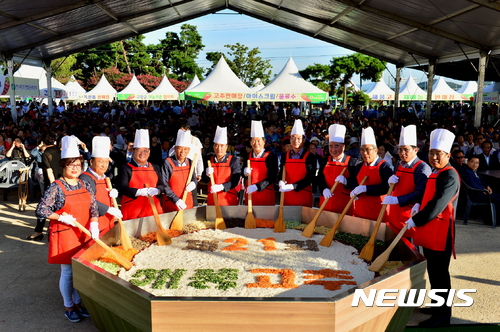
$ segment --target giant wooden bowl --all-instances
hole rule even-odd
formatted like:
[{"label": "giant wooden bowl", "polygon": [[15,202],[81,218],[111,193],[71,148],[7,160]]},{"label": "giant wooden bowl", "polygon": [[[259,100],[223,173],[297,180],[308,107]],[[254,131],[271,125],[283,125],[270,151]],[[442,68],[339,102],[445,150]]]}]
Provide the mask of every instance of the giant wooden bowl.
[{"label": "giant wooden bowl", "polygon": [[[101,331],[229,331],[234,332],[263,330],[282,331],[318,331],[403,331],[412,312],[413,307],[365,307],[361,302],[359,307],[351,307],[354,290],[358,288],[364,289],[367,295],[370,289],[425,289],[424,275],[427,263],[424,258],[408,241],[402,240],[393,252],[393,259],[403,261],[405,265],[382,276],[377,277],[356,287],[331,298],[243,298],[157,297],[94,265],[90,261],[99,258],[105,251],[95,243],[81,250],[72,260],[74,286],[79,291],[96,327]],[[369,235],[375,222],[353,217],[345,217],[339,229],[351,233]],[[155,230],[156,226],[153,217],[124,221],[130,235],[139,236]],[[306,223],[313,219],[317,209],[298,207],[285,207],[284,220],[301,220]],[[215,220],[213,207],[201,207],[184,211],[184,224],[197,220]],[[277,219],[278,207],[264,207],[258,206],[253,208],[255,217],[265,219]],[[222,208],[224,218],[244,218],[248,209],[244,206]],[[324,211],[317,225],[332,226],[339,214]],[[102,237],[103,241],[112,245],[119,236],[119,227],[115,227]],[[390,240],[395,234],[382,223],[377,237],[381,240]],[[167,213],[160,216],[163,226],[168,228],[175,213]]]}]

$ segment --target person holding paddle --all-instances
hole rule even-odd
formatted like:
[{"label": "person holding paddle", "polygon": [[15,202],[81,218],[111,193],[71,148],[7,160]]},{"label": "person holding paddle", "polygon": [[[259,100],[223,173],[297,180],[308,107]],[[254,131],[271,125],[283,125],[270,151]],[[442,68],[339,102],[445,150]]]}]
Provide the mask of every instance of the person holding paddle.
[{"label": "person holding paddle", "polygon": [[59,281],[59,288],[64,301],[65,315],[70,322],[79,322],[82,317],[90,317],[88,311],[81,306],[81,299],[78,293],[73,287],[71,259],[91,239],[77,228],[73,220],[75,219],[91,232],[92,238],[99,238],[98,218],[99,214],[94,194],[89,184],[79,179],[82,170],[83,160],[78,149],[76,140],[71,136],[66,136],[62,138],[62,147],[60,164],[62,168],[62,176],[53,182],[45,192],[36,209],[36,217],[50,219],[49,238],[48,263],[61,265],[61,273]]},{"label": "person holding paddle", "polygon": [[[435,293],[444,298],[448,298],[448,293],[451,288],[451,279],[449,269],[451,254],[455,257],[455,250],[454,246],[455,238],[455,212],[460,185],[460,179],[456,170],[450,165],[449,160],[451,156],[450,152],[455,136],[452,132],[445,129],[435,129],[430,136],[429,164],[432,168],[432,172],[428,179],[419,211],[405,222],[409,228],[414,228],[414,244],[423,247],[423,253],[427,260],[427,268],[431,289],[445,291]],[[450,325],[451,307],[444,304],[438,307],[423,308],[420,312],[433,315],[428,319],[418,324],[422,327],[441,327]]]},{"label": "person holding paddle", "polygon": [[252,194],[253,205],[275,205],[276,198],[275,197],[274,184],[275,184],[278,171],[278,160],[276,156],[270,152],[264,150],[265,140],[263,127],[261,121],[252,120],[251,125],[251,140],[250,142],[252,150],[248,159],[250,162],[250,167],[244,167],[244,176],[246,177],[250,176],[250,184],[246,189],[246,200],[248,203],[248,194]]},{"label": "person holding paddle", "polygon": [[393,172],[389,164],[379,157],[377,153],[377,145],[374,133],[372,127],[362,128],[361,145],[360,152],[363,161],[356,166],[356,179],[358,184],[366,175],[368,178],[365,185],[358,185],[351,192],[350,196],[358,195],[358,199],[354,203],[354,216],[361,218],[365,218],[371,220],[377,220],[381,208],[381,204],[388,191],[389,186],[387,181]]},{"label": "person holding paddle", "polygon": [[313,203],[312,183],[315,177],[317,169],[317,159],[315,155],[304,149],[305,135],[301,119],[296,119],[292,128],[290,139],[292,147],[291,151],[286,152],[281,155],[281,163],[280,178],[282,178],[285,169],[285,181],[279,180],[279,191],[284,193],[284,206],[299,206],[312,207]]},{"label": "person holding paddle", "polygon": [[[212,167],[207,167],[206,174],[209,178],[211,173],[213,175],[215,184],[211,186],[210,193],[217,193],[219,205],[223,206],[232,205],[238,205],[239,201],[237,186],[239,185],[241,177],[241,167],[239,158],[226,153],[227,149],[227,128],[217,126],[213,145],[215,156],[211,156],[210,159]],[[207,205],[214,205],[214,200],[213,195],[208,195]]]},{"label": "person holding paddle", "polygon": [[186,201],[181,199],[185,190],[191,192],[196,189],[197,183],[197,178],[195,173],[192,174],[191,180],[187,186],[188,180],[188,176],[190,172],[192,162],[188,157],[191,146],[191,135],[190,131],[185,131],[179,128],[177,135],[174,151],[174,155],[166,159],[162,167],[162,176],[165,187],[164,191],[166,196],[163,205],[163,212],[169,212],[190,209],[194,207],[193,195],[190,194],[186,196]]},{"label": "person holding paddle", "polygon": [[[154,215],[149,202],[148,195],[153,197],[158,213],[163,213],[159,200],[156,196],[163,192],[165,186],[160,176],[161,172],[160,167],[154,164],[148,162],[150,151],[150,147],[149,133],[147,129],[137,129],[134,141],[134,149],[131,162],[120,166],[117,177],[116,186],[118,190],[122,195],[121,208],[124,220],[134,219]],[[145,184],[148,184],[149,188],[145,188]]]},{"label": "person holding paddle", "polygon": [[114,222],[115,218],[122,218],[123,216],[120,210],[114,207],[111,199],[118,197],[118,192],[115,188],[108,192],[105,173],[107,173],[110,160],[109,156],[110,150],[110,141],[109,137],[103,136],[95,136],[92,141],[92,153],[90,161],[90,166],[84,173],[80,175],[80,179],[89,183],[95,193],[99,214],[99,228],[101,233],[105,233],[114,226]]},{"label": "person holding paddle", "polygon": [[[346,126],[339,124],[334,124],[329,126],[329,143],[328,148],[330,156],[327,159],[327,163],[320,168],[318,185],[322,195],[320,198],[320,206],[323,204],[324,200],[336,196],[329,200],[325,207],[325,210],[341,213],[349,200],[349,190],[347,189],[348,181],[355,181],[350,175],[355,173],[355,167],[358,162],[356,158],[352,158],[344,153],[345,145],[345,140]],[[340,182],[332,194],[330,190],[335,182]],[[340,174],[346,169],[343,175]]]},{"label": "person holding paddle", "polygon": [[[403,228],[405,221],[418,211],[427,183],[427,179],[431,173],[430,166],[417,157],[418,152],[416,126],[410,125],[405,127],[401,126],[401,134],[399,139],[398,152],[400,159],[396,165],[396,172],[388,179],[388,184],[396,184],[391,196],[386,196],[381,204],[387,204],[387,218],[388,224],[396,234]],[[404,236],[409,237],[413,237],[413,230],[407,230]]]}]

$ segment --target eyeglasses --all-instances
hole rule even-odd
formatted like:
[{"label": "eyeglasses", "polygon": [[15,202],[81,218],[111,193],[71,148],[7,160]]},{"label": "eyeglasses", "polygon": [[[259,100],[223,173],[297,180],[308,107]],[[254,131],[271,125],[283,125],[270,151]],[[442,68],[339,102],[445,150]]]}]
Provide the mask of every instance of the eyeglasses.
[{"label": "eyeglasses", "polygon": [[412,148],[398,148],[398,152],[401,152],[408,153],[414,149]]},{"label": "eyeglasses", "polygon": [[66,165],[66,167],[76,169],[81,169],[82,167],[82,165],[80,164],[70,164]]},{"label": "eyeglasses", "polygon": [[371,153],[369,152],[376,150],[373,148],[360,148],[360,152],[363,153]]}]

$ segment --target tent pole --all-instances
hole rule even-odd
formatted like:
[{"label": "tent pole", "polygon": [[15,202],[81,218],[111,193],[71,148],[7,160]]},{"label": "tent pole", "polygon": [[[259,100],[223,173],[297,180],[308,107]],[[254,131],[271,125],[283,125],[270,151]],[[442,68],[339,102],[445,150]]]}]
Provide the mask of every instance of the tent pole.
[{"label": "tent pole", "polygon": [[436,59],[434,58],[429,58],[428,74],[427,75],[428,79],[427,90],[426,114],[426,119],[431,119],[431,112],[432,92],[432,85],[435,74],[435,69]]},{"label": "tent pole", "polygon": [[[15,91],[12,87],[10,97],[11,115],[12,119],[14,123],[17,123],[17,114],[15,96]],[[13,56],[9,54],[7,60],[8,72],[8,76],[11,83],[11,86],[13,86],[14,81],[13,70],[14,65],[13,62]]]},{"label": "tent pole", "polygon": [[483,101],[484,83],[487,52],[482,50],[480,52],[479,66],[478,81],[478,87],[476,97],[474,125],[477,129],[481,124],[482,107]]},{"label": "tent pole", "polygon": [[401,74],[402,65],[398,64],[396,67],[395,89],[395,96],[394,103],[393,116],[394,120],[396,118],[397,110],[400,106],[399,93],[400,90]]},{"label": "tent pole", "polygon": [[53,109],[54,111],[53,104],[53,97],[52,84],[51,80],[52,76],[51,65],[50,67],[51,61],[49,60],[44,60],[44,64],[47,75],[47,83],[48,103],[48,115],[51,116],[53,115]]}]

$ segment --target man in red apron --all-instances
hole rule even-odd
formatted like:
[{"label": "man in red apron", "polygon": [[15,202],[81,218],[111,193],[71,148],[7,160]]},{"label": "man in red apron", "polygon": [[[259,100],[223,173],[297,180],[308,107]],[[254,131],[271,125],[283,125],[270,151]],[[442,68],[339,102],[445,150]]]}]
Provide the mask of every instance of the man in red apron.
[{"label": "man in red apron", "polygon": [[122,194],[121,209],[124,220],[140,218],[154,215],[147,195],[152,196],[157,210],[159,214],[163,213],[159,200],[157,196],[164,190],[165,186],[160,175],[161,171],[159,167],[147,161],[150,155],[149,140],[149,133],[147,129],[137,129],[134,141],[134,150],[132,160],[128,163],[120,167],[117,177],[117,189]]},{"label": "man in red apron", "polygon": [[252,194],[252,204],[257,206],[260,205],[275,205],[276,198],[275,197],[274,183],[275,183],[278,171],[278,158],[273,154],[264,150],[265,141],[264,132],[261,121],[252,120],[251,127],[251,140],[250,142],[252,149],[249,159],[251,164],[251,168],[245,167],[244,170],[244,176],[246,177],[251,176],[251,185],[246,188],[246,200],[248,200],[248,194]]},{"label": "man in red apron", "polygon": [[[418,211],[426,187],[427,179],[431,172],[430,166],[417,157],[418,152],[416,126],[410,125],[402,128],[398,148],[398,152],[400,159],[395,168],[396,172],[388,180],[389,185],[394,183],[395,185],[392,195],[384,198],[383,204],[388,204],[386,212],[388,224],[396,234],[403,228],[405,221]],[[408,230],[405,234],[406,237],[413,237],[413,230]]]},{"label": "man in red apron", "polygon": [[[241,176],[241,167],[239,158],[231,155],[227,153],[227,127],[222,128],[217,125],[213,146],[215,155],[210,158],[212,167],[208,167],[206,170],[207,177],[213,174],[215,184],[210,189],[210,193],[217,193],[219,205],[223,206],[232,205],[238,205],[239,201],[238,191],[237,188],[240,182]],[[208,195],[207,201],[207,205],[214,205],[214,200],[213,195]]]},{"label": "man in red apron", "polygon": [[[323,204],[324,200],[330,198],[324,210],[342,213],[350,198],[349,194],[350,190],[347,189],[348,181],[353,181],[351,174],[355,174],[355,167],[358,162],[357,158],[352,158],[344,154],[345,144],[345,140],[346,126],[339,124],[334,124],[329,127],[329,150],[330,156],[328,156],[326,164],[320,168],[318,185],[322,195],[320,198],[320,206]],[[334,192],[330,194],[330,190],[335,182],[339,182]],[[344,169],[345,169],[344,175],[340,175]]]},{"label": "man in red apron", "polygon": [[293,126],[290,138],[292,150],[281,155],[281,166],[280,179],[282,179],[282,173],[285,166],[286,173],[285,176],[285,181],[279,180],[279,191],[285,193],[284,200],[284,205],[289,206],[301,206],[312,207],[313,203],[312,182],[316,174],[317,168],[317,160],[315,155],[304,149],[305,135],[301,119],[296,119]]},{"label": "man in red apron", "polygon": [[[394,173],[388,164],[377,155],[377,145],[372,127],[362,128],[361,145],[360,150],[362,161],[356,168],[357,171],[356,178],[358,185],[350,193],[351,197],[358,194],[358,198],[354,203],[354,216],[361,218],[365,218],[371,220],[376,220],[382,207],[381,204],[388,190],[388,179]],[[369,176],[365,182],[364,185],[359,185],[365,176]]]},{"label": "man in red apron", "polygon": [[[447,291],[437,293],[444,298],[448,298],[448,293],[451,288],[451,279],[449,271],[449,266],[452,253],[455,257],[454,245],[455,235],[454,223],[455,211],[460,184],[460,179],[458,173],[449,163],[451,147],[453,143],[455,135],[446,129],[435,129],[430,136],[429,164],[432,168],[432,174],[429,176],[419,212],[406,221],[409,228],[414,228],[414,244],[423,247],[423,253],[427,260],[427,270],[432,290],[443,289]],[[433,315],[418,325],[422,327],[441,327],[450,325],[451,307],[444,305],[437,307],[422,308],[420,312]]]},{"label": "man in red apron", "polygon": [[[191,145],[191,135],[190,131],[185,131],[179,128],[178,132],[173,156],[166,159],[162,169],[162,173],[163,183],[165,183],[165,199],[163,202],[163,209],[165,213],[168,212],[176,211],[193,208],[194,204],[192,191],[196,189],[197,183],[197,178],[195,172],[193,172],[191,180],[187,186],[188,178],[192,162],[188,157]],[[186,197],[186,202],[182,198],[183,194],[186,189],[189,193]]]},{"label": "man in red apron", "polygon": [[115,218],[122,218],[123,216],[121,212],[118,208],[113,207],[112,198],[116,198],[118,196],[118,192],[116,189],[108,190],[106,180],[106,173],[108,170],[110,160],[109,156],[110,150],[110,141],[109,137],[103,136],[95,136],[92,141],[92,153],[90,161],[90,167],[79,178],[89,183],[95,193],[97,204],[99,211],[99,229],[102,234],[106,232],[113,227]]}]

